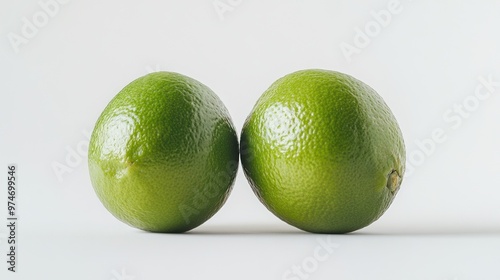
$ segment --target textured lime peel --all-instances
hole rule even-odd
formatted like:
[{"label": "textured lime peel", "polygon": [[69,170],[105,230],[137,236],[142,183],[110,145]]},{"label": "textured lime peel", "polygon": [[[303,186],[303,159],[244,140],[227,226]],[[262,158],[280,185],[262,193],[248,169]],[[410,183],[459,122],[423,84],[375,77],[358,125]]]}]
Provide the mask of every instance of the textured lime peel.
[{"label": "textured lime peel", "polygon": [[369,86],[346,74],[324,70],[303,70],[288,75],[276,81],[260,97],[244,125],[241,138],[241,158],[244,171],[253,190],[263,204],[278,217],[288,223],[306,231],[322,233],[346,233],[365,227],[379,218],[391,204],[400,186],[405,168],[405,149],[401,131],[394,116],[382,98]]},{"label": "textured lime peel", "polygon": [[217,212],[225,202],[232,188],[238,166],[238,146],[237,135],[228,112],[222,102],[208,87],[193,79],[180,74],[168,72],[156,72],[139,78],[128,85],[110,102],[99,118],[92,134],[89,147],[89,169],[92,184],[97,195],[105,207],[118,219],[136,228],[157,232],[183,232],[199,226]]}]

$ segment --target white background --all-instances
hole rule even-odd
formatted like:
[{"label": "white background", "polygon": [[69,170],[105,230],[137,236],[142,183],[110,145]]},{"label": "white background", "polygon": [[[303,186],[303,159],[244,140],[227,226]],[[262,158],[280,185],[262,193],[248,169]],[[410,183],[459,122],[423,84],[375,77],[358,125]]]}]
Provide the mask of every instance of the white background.
[{"label": "white background", "polygon": [[[295,0],[239,1],[235,0],[147,1],[72,1],[58,5],[44,23],[43,9],[36,0],[12,1],[0,0],[0,170],[4,170],[0,206],[6,208],[6,166],[12,162],[18,164],[19,243],[17,275],[6,271],[6,220],[2,218],[0,230],[0,279],[92,279],[96,280],[193,279],[482,279],[500,280],[500,128],[500,86],[492,87],[488,97],[484,87],[478,90],[484,95],[480,101],[474,94],[481,77],[500,82],[500,1],[400,1],[394,14],[381,25],[373,17],[392,5],[390,0],[370,1]],[[258,202],[240,170],[233,192],[225,206],[208,222],[187,234],[177,235],[145,233],[122,224],[110,215],[99,202],[90,184],[85,156],[77,153],[88,145],[88,135],[103,108],[120,89],[135,78],[157,70],[180,72],[199,80],[214,90],[227,106],[239,132],[247,115],[262,92],[276,79],[291,72],[308,68],[324,68],[348,73],[369,84],[386,100],[399,122],[405,138],[409,160],[414,169],[406,178],[392,206],[379,221],[353,234],[333,236],[304,233],[278,220]],[[19,46],[11,42],[12,36],[23,36],[24,18],[39,25]],[[52,166],[58,162],[72,171],[58,176]],[[356,53],[346,56],[340,47],[345,43],[357,48]],[[444,141],[429,143],[429,139],[436,130],[442,132]],[[356,28],[369,31],[369,41],[362,41]],[[455,111],[464,101],[466,105],[462,117]],[[213,3],[230,7],[227,11],[218,10]],[[417,145],[418,141],[427,143],[426,152]],[[320,245],[335,242],[328,251]],[[293,274],[299,268],[303,274]]]}]

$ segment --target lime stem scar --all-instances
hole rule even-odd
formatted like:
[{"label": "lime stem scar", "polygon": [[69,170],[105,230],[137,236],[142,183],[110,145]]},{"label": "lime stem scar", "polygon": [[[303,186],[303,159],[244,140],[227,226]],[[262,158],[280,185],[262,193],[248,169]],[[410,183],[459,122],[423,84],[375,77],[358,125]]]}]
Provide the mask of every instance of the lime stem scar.
[{"label": "lime stem scar", "polygon": [[389,190],[390,190],[392,194],[395,194],[397,191],[401,183],[401,177],[397,171],[393,169],[388,175],[387,185],[386,185]]}]

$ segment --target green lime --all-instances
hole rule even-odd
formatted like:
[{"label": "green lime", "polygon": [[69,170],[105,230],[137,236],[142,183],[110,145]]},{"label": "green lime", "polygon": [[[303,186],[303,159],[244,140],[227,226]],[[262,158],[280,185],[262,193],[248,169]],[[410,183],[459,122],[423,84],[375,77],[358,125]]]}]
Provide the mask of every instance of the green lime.
[{"label": "green lime", "polygon": [[105,207],[118,219],[136,228],[156,232],[183,232],[194,228],[205,222],[221,208],[230,193],[238,167],[238,143],[237,136],[228,111],[214,92],[200,82],[180,74],[168,72],[157,72],[138,78],[121,90],[107,106],[97,121],[90,140],[88,165],[92,184],[97,195]]},{"label": "green lime", "polygon": [[346,233],[365,227],[379,218],[390,205],[399,189],[405,170],[405,148],[401,132],[395,118],[382,98],[371,88],[362,82],[346,74],[323,70],[303,70],[288,75],[278,80],[260,97],[244,125],[241,137],[241,158],[245,174],[254,191],[263,204],[279,218],[292,225],[306,231],[321,233]]}]

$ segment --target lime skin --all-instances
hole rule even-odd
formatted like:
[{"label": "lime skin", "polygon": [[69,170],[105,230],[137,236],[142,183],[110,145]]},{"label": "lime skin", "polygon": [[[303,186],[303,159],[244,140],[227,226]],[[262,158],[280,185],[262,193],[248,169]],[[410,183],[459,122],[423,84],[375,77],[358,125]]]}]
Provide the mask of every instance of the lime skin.
[{"label": "lime skin", "polygon": [[400,187],[405,169],[405,148],[401,131],[393,114],[382,98],[369,86],[351,76],[333,71],[312,69],[295,72],[279,79],[264,92],[257,102],[242,128],[240,153],[244,172],[254,192],[263,204],[280,219],[302,230],[318,233],[347,233],[363,228],[378,219],[389,207]]},{"label": "lime skin", "polygon": [[237,135],[229,113],[217,95],[205,85],[189,77],[174,72],[155,72],[139,78],[129,84],[115,96],[102,113],[97,121],[90,140],[88,162],[91,181],[97,196],[103,204],[116,218],[133,227],[152,232],[184,232],[199,226],[211,217],[222,207],[229,195],[237,172],[239,152]]}]

